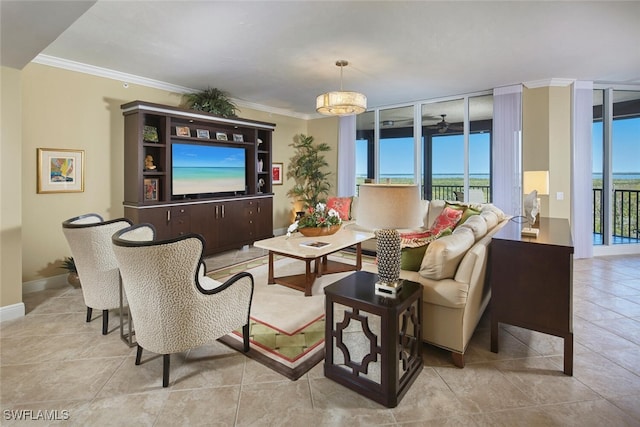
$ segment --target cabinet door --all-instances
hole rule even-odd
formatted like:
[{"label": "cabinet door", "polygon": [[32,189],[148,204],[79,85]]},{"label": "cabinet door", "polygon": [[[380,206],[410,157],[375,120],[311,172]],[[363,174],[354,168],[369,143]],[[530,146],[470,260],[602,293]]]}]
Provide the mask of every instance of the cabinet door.
[{"label": "cabinet door", "polygon": [[205,247],[204,254],[214,253],[213,252],[217,246],[217,235],[215,215],[215,206],[211,203],[204,204],[194,205],[191,208],[191,232],[199,234],[205,239]]},{"label": "cabinet door", "polygon": [[244,214],[243,201],[229,201],[216,203],[216,218],[217,240],[217,248],[230,249],[241,246],[247,239],[248,231],[244,225]]},{"label": "cabinet door", "polygon": [[167,239],[172,237],[171,222],[170,220],[171,216],[170,208],[164,207],[154,208],[138,209],[138,216],[137,220],[134,220],[134,223],[152,223],[156,231],[155,239]]},{"label": "cabinet door", "polygon": [[253,220],[253,230],[252,241],[273,237],[273,228],[272,205],[272,198],[264,198],[255,200],[255,214]]}]

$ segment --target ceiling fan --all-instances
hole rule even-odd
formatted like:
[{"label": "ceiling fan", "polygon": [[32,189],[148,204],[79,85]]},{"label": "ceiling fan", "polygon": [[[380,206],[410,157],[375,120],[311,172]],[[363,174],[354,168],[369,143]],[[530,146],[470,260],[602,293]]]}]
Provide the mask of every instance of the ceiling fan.
[{"label": "ceiling fan", "polygon": [[436,124],[435,125],[427,126],[428,128],[432,129],[436,129],[438,133],[445,133],[449,130],[454,130],[461,131],[464,129],[460,126],[451,124],[445,120],[446,116],[446,114],[441,114],[442,120]]}]

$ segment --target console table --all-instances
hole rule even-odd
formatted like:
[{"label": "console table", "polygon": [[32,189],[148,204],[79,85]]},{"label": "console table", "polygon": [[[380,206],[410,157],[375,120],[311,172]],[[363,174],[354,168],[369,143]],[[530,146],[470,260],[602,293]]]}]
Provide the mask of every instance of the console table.
[{"label": "console table", "polygon": [[490,278],[492,291],[491,304],[491,352],[498,353],[498,326],[500,322],[564,338],[564,374],[572,375],[573,367],[572,296],[573,246],[568,219],[540,218],[538,237],[521,236],[522,223],[510,222],[494,235],[490,247]]},{"label": "console table", "polygon": [[376,274],[358,271],[325,288],[326,319],[324,372],[325,376],[387,407],[395,407],[422,370],[423,363],[421,354],[422,286],[418,283],[405,280],[395,299],[375,294],[374,285],[378,278]]}]

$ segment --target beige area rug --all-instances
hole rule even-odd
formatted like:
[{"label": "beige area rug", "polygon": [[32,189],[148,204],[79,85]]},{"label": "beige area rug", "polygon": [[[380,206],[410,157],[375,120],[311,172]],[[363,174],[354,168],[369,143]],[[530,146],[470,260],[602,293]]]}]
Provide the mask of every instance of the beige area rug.
[{"label": "beige area rug", "polygon": [[[254,276],[254,292],[250,320],[250,350],[248,356],[292,380],[296,380],[324,358],[324,311],[324,287],[352,273],[349,272],[325,275],[316,279],[312,291],[312,296],[305,297],[303,292],[276,284],[268,285],[268,257],[261,258],[211,272],[209,276],[219,281],[224,281],[239,272],[246,271]],[[275,277],[304,273],[305,263],[291,258],[277,257],[275,264]],[[221,338],[221,341],[235,349],[242,352],[242,335],[240,330]],[[355,254],[347,252],[339,252],[328,257],[333,260],[355,265]],[[371,258],[363,256],[363,263],[372,262]]]}]

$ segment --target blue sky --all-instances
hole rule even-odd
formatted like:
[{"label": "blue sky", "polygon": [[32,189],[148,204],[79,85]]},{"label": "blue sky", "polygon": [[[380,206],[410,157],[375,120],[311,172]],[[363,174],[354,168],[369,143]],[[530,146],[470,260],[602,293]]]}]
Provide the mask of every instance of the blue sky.
[{"label": "blue sky", "polygon": [[173,155],[173,163],[174,167],[245,167],[245,149],[236,147],[227,147],[212,145],[182,144],[172,143]]},{"label": "blue sky", "polygon": [[[613,136],[614,140],[613,157],[613,173],[640,173],[640,118],[614,120]],[[381,141],[381,175],[413,174],[413,138],[396,138],[392,140]],[[434,174],[462,174],[464,165],[463,150],[463,136],[459,135],[434,137]],[[489,174],[489,165],[488,134],[472,134],[470,141],[470,174]],[[593,124],[593,140],[594,146],[593,155],[593,171],[598,172],[602,170],[602,123],[598,122]],[[359,141],[357,146],[356,171],[357,175],[366,175],[367,159],[362,154],[367,149],[365,144]]]},{"label": "blue sky", "polygon": [[[640,118],[633,118],[631,119],[619,119],[614,121],[613,128],[613,173],[640,173]],[[593,152],[593,173],[602,173],[602,122],[598,122],[593,124],[593,131],[592,136],[594,149]]]}]

